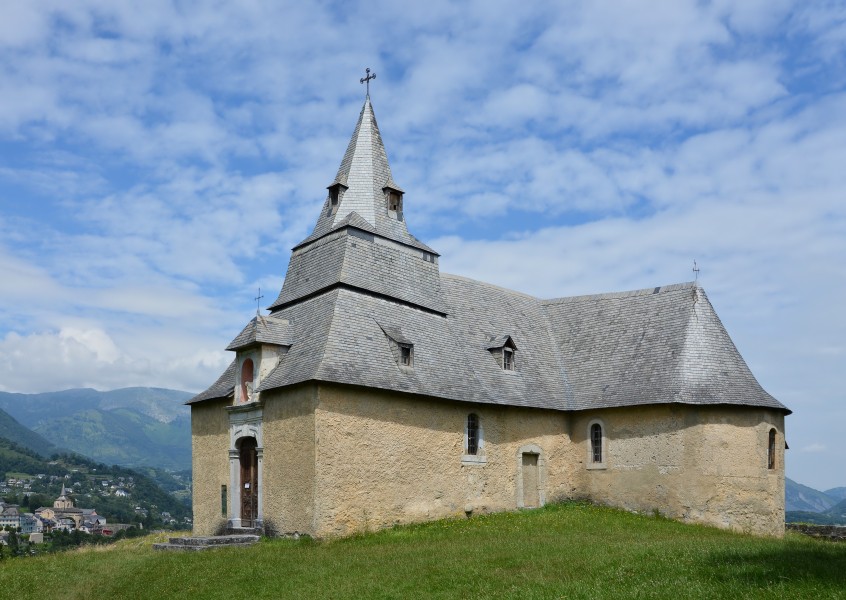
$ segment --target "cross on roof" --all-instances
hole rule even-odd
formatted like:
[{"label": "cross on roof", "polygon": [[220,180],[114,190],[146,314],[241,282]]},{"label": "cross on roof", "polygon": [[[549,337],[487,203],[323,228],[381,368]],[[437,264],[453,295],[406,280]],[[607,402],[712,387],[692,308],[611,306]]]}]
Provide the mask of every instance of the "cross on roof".
[{"label": "cross on roof", "polygon": [[360,83],[367,83],[367,96],[369,97],[369,81],[376,78],[376,74],[374,73],[371,74],[371,70],[368,66],[366,69],[366,77],[360,79]]},{"label": "cross on roof", "polygon": [[253,299],[256,301],[257,307],[256,311],[256,315],[259,316],[260,313],[259,302],[264,296],[261,293],[260,286],[258,289],[258,295]]},{"label": "cross on roof", "polygon": [[698,282],[698,277],[700,270],[697,265],[695,258],[694,260],[694,264],[693,269],[692,269],[695,274],[695,281]]}]

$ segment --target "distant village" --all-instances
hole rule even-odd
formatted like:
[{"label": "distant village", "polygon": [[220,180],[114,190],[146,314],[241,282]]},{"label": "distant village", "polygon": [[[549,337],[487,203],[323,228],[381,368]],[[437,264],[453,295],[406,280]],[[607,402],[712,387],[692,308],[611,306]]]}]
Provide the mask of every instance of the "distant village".
[{"label": "distant village", "polygon": [[[87,477],[75,470],[63,476],[42,474],[32,476],[8,477],[0,483],[0,543],[4,543],[9,531],[28,535],[31,542],[40,543],[43,534],[59,531],[71,532],[75,531],[109,537],[132,525],[127,523],[110,523],[94,509],[76,505],[74,497],[83,499],[95,496],[127,499],[131,497],[135,482],[133,477]],[[62,490],[50,506],[23,506],[6,502],[1,498],[13,495],[24,499],[24,505],[31,500],[43,501],[46,492],[51,489],[55,490],[58,484]],[[134,507],[134,513],[138,520],[138,526],[142,528],[141,522],[148,517],[149,509],[139,505]],[[176,525],[177,521],[165,510],[156,515],[164,524]]]},{"label": "distant village", "polygon": [[94,509],[75,507],[67,490],[63,488],[62,493],[55,501],[52,507],[40,507],[32,512],[23,512],[20,506],[11,504],[0,501],[0,528],[4,529],[9,527],[21,533],[30,535],[30,540],[36,542],[41,541],[37,536],[38,534],[49,533],[59,530],[68,532],[76,530],[86,533],[110,536],[122,529],[128,528],[130,524],[116,524],[108,525],[105,517],[98,515]]}]

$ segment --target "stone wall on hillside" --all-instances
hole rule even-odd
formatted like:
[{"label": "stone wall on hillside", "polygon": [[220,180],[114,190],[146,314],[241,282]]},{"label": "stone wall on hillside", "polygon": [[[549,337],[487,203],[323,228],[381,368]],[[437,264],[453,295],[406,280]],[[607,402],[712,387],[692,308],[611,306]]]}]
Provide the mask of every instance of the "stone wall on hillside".
[{"label": "stone wall on hillside", "polygon": [[814,537],[828,539],[834,541],[846,541],[846,526],[817,525],[811,524],[788,523],[786,526],[788,530],[797,532]]}]

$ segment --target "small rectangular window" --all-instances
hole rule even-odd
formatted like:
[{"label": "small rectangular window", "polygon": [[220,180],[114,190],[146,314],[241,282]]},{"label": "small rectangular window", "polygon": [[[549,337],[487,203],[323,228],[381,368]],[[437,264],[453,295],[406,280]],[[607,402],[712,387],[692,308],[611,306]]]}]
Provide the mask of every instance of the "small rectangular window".
[{"label": "small rectangular window", "polygon": [[503,348],[503,370],[513,370],[513,351],[508,348]]},{"label": "small rectangular window", "polygon": [[387,205],[389,211],[398,212],[402,211],[402,194],[399,192],[394,190],[388,189],[386,193],[387,197]]},{"label": "small rectangular window", "polygon": [[341,184],[337,183],[328,187],[329,191],[329,210],[330,214],[335,214],[338,208],[341,196],[341,191],[346,188]]},{"label": "small rectangular window", "polygon": [[412,350],[411,346],[405,345],[400,345],[401,365],[403,366],[412,367]]},{"label": "small rectangular window", "polygon": [[467,418],[467,455],[475,455],[478,453],[479,439],[479,425],[478,416],[472,412]]},{"label": "small rectangular window", "polygon": [[771,470],[775,469],[775,455],[776,443],[775,445],[776,437],[776,430],[773,428],[769,430],[768,443],[768,469]]},{"label": "small rectangular window", "polygon": [[602,463],[602,427],[598,424],[593,424],[591,428],[591,435],[592,457],[594,463]]},{"label": "small rectangular window", "polygon": [[227,517],[227,487],[224,483],[221,487],[221,512],[222,516]]}]

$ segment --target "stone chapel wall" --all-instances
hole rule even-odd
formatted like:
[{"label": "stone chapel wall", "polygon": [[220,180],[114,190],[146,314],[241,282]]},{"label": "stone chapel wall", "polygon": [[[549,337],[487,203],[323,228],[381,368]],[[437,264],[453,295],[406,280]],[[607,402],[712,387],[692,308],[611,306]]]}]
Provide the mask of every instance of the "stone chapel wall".
[{"label": "stone chapel wall", "polygon": [[[784,532],[784,418],[780,412],[746,407],[667,405],[653,405],[577,413],[572,419],[573,453],[577,465],[574,475],[577,496],[630,510],[648,512],[655,510],[668,517],[762,535],[782,536]],[[590,469],[589,424],[597,418],[602,422],[606,439],[605,468]],[[769,429],[777,429],[775,469],[769,470],[767,462]]]},{"label": "stone chapel wall", "polygon": [[218,400],[191,405],[192,455],[193,489],[192,497],[193,509],[193,535],[212,535],[219,525],[226,521],[226,515],[222,514],[221,485],[229,485],[230,478],[228,457],[229,445],[229,419],[225,408],[230,402],[226,400]]},{"label": "stone chapel wall", "polygon": [[284,389],[261,393],[264,406],[263,505],[265,522],[271,522],[278,532],[283,534],[300,533],[314,534],[313,524],[315,456],[315,416],[314,411],[317,395],[317,386],[312,383]]},{"label": "stone chapel wall", "polygon": [[[464,515],[468,510],[478,513],[515,509],[520,505],[521,471],[521,450],[540,455],[540,500],[548,502],[557,491],[568,487],[572,469],[565,415],[555,411],[440,401],[348,386],[320,385],[316,414],[315,533],[319,536],[337,536],[404,523]],[[482,430],[484,464],[463,462],[466,416],[472,412],[478,414]]]}]

